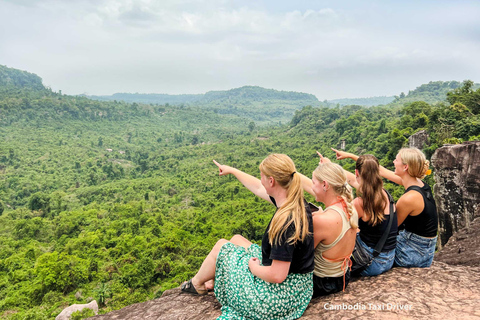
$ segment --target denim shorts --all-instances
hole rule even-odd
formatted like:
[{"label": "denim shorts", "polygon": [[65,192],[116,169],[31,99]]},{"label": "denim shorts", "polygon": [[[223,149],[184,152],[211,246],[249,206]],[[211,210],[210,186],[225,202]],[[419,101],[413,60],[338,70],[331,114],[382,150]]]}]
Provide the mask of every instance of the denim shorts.
[{"label": "denim shorts", "polygon": [[426,238],[415,234],[405,230],[402,230],[397,237],[397,243],[395,253],[395,266],[404,267],[422,267],[420,268],[428,267],[432,264],[437,240],[437,236],[433,238]]},{"label": "denim shorts", "polygon": [[[393,265],[395,257],[395,249],[386,252],[382,252],[376,257],[372,261],[371,265],[364,270],[359,274],[362,276],[375,276],[383,273],[391,269]],[[370,247],[362,241],[358,233],[356,241],[369,253],[372,258],[373,256],[374,248]]]}]

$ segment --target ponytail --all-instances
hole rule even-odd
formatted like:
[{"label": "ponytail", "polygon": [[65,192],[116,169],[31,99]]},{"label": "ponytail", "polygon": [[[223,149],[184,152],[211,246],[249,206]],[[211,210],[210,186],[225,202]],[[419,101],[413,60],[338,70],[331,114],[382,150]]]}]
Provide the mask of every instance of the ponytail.
[{"label": "ponytail", "polygon": [[282,154],[272,154],[262,161],[259,167],[260,171],[268,177],[273,177],[278,184],[287,190],[287,198],[284,204],[277,211],[272,220],[268,231],[269,241],[271,245],[280,244],[280,240],[282,236],[293,223],[295,232],[287,240],[288,243],[294,244],[298,241],[303,241],[309,234],[309,225],[305,207],[300,175],[296,173],[294,162],[286,155]]},{"label": "ponytail", "polygon": [[382,192],[383,184],[379,171],[379,164],[378,160],[375,156],[367,154],[359,157],[356,162],[356,168],[361,178],[361,184],[359,190],[359,195],[363,201],[363,209],[368,217],[368,223],[373,226],[374,226],[380,223],[385,219],[384,215],[384,211],[387,204]]}]

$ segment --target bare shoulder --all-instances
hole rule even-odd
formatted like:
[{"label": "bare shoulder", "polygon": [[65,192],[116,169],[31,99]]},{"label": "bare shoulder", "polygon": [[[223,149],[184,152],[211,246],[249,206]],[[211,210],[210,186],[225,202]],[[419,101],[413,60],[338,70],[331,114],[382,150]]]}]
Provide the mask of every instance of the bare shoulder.
[{"label": "bare shoulder", "polygon": [[423,198],[421,194],[419,192],[415,192],[409,191],[402,195],[397,202],[397,207],[406,207],[410,208],[414,210],[417,207],[422,207],[424,206],[423,202]]},{"label": "bare shoulder", "polygon": [[363,199],[359,197],[358,197],[354,199],[352,203],[354,207],[357,212],[359,218],[362,218],[364,213],[363,206]]},{"label": "bare shoulder", "polygon": [[317,220],[322,223],[325,228],[328,228],[328,225],[342,220],[338,212],[333,209],[327,209],[321,213],[314,215],[317,217],[322,220]]}]

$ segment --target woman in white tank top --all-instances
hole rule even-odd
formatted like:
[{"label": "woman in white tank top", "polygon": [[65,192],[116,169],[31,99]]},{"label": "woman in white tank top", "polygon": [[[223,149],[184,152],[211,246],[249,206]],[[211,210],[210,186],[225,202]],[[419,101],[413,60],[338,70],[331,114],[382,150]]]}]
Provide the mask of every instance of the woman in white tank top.
[{"label": "woman in white tank top", "polygon": [[322,157],[319,166],[313,171],[312,180],[301,174],[303,189],[313,195],[317,201],[325,204],[326,210],[320,210],[313,214],[315,257],[314,282],[314,297],[334,293],[345,289],[349,280],[349,268],[351,264],[350,257],[354,247],[358,225],[358,216],[352,204],[353,199],[352,190],[347,182],[347,178],[341,166],[331,163],[329,159]]}]

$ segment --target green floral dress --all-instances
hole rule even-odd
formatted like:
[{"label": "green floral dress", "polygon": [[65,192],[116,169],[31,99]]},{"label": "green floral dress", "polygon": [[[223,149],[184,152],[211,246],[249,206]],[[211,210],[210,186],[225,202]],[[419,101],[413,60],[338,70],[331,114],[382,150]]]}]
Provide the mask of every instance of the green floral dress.
[{"label": "green floral dress", "polygon": [[247,249],[229,242],[223,245],[217,258],[216,263],[215,285],[214,289],[216,298],[222,305],[222,315],[216,319],[286,319],[284,320],[300,318],[307,307],[312,296],[313,288],[312,272],[303,274],[297,273],[290,273],[282,283],[278,284],[267,282],[253,275],[249,270],[248,263],[251,257],[256,257],[262,260],[261,248],[254,243]]}]

